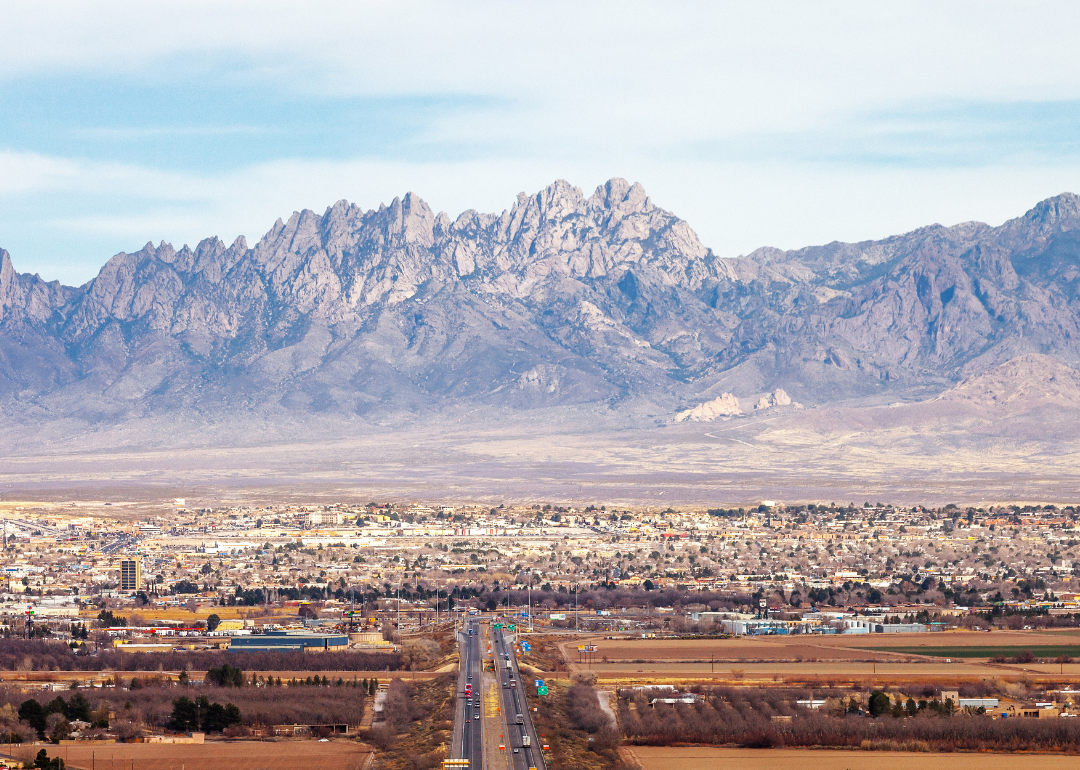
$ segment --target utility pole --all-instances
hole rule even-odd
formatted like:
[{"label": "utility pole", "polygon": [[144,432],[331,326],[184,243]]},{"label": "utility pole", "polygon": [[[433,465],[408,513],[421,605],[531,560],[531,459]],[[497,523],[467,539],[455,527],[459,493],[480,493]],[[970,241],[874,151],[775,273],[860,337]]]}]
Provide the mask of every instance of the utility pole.
[{"label": "utility pole", "polygon": [[531,634],[533,629],[532,628],[531,597],[531,581],[528,587],[528,605],[529,627],[529,633]]}]

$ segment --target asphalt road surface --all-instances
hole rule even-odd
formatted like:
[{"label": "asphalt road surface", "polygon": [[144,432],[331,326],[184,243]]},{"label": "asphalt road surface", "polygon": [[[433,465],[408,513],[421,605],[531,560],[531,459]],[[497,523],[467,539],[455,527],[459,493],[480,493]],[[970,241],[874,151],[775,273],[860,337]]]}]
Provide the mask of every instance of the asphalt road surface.
[{"label": "asphalt road surface", "polygon": [[[462,648],[461,664],[459,675],[452,754],[453,758],[470,760],[469,770],[482,770],[483,764],[482,699],[481,670],[482,660],[480,641],[480,627],[478,621],[470,620],[466,622],[466,630],[459,635]],[[466,697],[466,686],[471,686],[472,692],[470,696]]]},{"label": "asphalt road surface", "polygon": [[[502,713],[505,723],[506,749],[512,761],[512,770],[527,770],[531,768],[546,770],[540,741],[531,718],[531,713],[526,700],[515,653],[503,630],[493,630],[493,650],[501,693]],[[525,736],[529,737],[530,746],[525,746]],[[516,686],[510,687],[511,678],[516,682]],[[517,722],[520,714],[521,722]]]}]

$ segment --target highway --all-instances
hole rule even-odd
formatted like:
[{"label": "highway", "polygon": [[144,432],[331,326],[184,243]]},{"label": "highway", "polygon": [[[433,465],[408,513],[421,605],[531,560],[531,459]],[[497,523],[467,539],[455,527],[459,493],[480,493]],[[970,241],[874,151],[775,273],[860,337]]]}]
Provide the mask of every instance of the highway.
[{"label": "highway", "polygon": [[[500,688],[502,714],[505,722],[506,750],[512,762],[512,770],[546,769],[540,740],[532,721],[531,714],[523,690],[523,686],[516,656],[509,640],[501,629],[493,631],[493,651]],[[521,722],[516,721],[520,714]],[[516,685],[511,687],[511,680]]]},{"label": "highway", "polygon": [[[466,629],[458,634],[462,653],[457,692],[457,704],[455,709],[454,732],[451,755],[455,759],[466,759],[470,761],[469,770],[481,770],[483,763],[482,694],[481,674],[482,670],[482,654],[480,638],[480,626],[478,621],[471,619],[466,622]],[[471,689],[471,695],[466,696],[466,689]]]}]

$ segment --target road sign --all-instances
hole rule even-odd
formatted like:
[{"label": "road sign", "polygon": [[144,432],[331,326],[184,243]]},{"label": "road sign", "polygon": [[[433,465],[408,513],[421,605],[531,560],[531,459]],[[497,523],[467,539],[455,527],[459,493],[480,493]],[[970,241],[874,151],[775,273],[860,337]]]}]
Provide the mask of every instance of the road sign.
[{"label": "road sign", "polygon": [[543,680],[541,679],[535,679],[535,686],[539,688],[543,686],[544,684]]},{"label": "road sign", "polygon": [[539,695],[547,695],[548,693],[548,687],[544,686],[542,686],[537,689]]}]

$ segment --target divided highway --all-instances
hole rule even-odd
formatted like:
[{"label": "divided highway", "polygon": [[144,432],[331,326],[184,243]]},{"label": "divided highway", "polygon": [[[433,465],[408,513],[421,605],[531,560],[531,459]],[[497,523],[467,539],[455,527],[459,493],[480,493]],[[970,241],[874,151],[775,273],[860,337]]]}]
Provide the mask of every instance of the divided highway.
[{"label": "divided highway", "polygon": [[480,639],[480,626],[478,621],[470,619],[466,624],[465,630],[458,635],[461,648],[461,665],[459,669],[459,676],[452,751],[452,759],[469,759],[469,770],[481,770],[483,766],[482,691],[482,651]]}]

